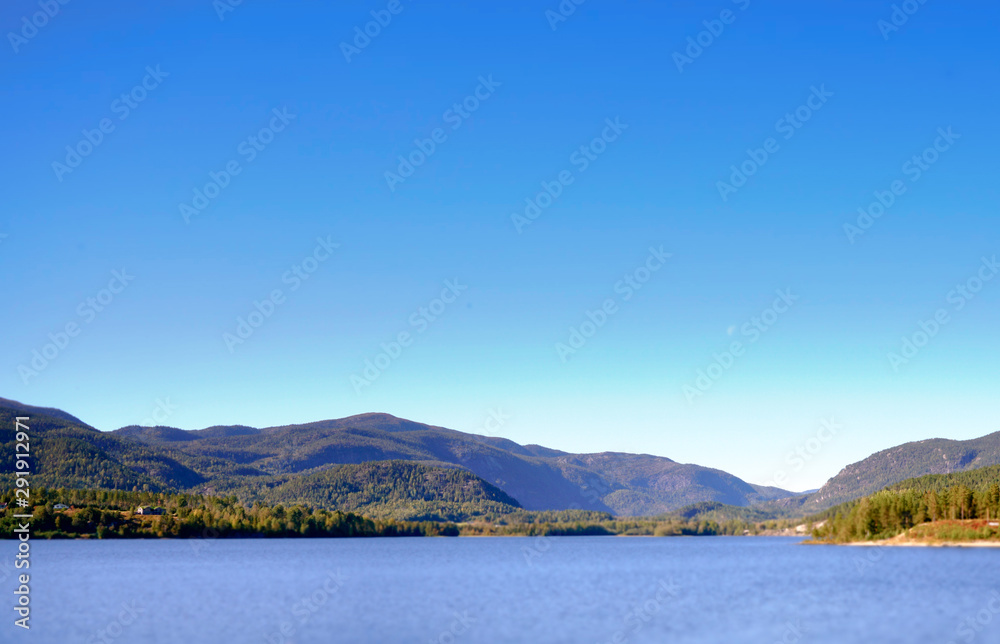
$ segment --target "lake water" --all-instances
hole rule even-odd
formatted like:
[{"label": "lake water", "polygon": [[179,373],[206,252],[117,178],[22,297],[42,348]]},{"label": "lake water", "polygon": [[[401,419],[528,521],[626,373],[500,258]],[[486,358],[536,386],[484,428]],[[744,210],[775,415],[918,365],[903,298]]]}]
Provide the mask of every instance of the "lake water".
[{"label": "lake water", "polygon": [[70,644],[98,642],[194,644],[303,644],[341,642],[438,642],[446,644],[509,642],[566,642],[596,644],[633,642],[896,643],[1000,642],[1000,594],[1000,549],[961,549],[810,547],[785,538],[650,538],[570,537],[566,538],[461,538],[171,541],[33,541],[31,570],[32,626],[30,634],[14,626],[12,562],[15,542],[0,542],[0,585],[4,598],[0,642]]}]

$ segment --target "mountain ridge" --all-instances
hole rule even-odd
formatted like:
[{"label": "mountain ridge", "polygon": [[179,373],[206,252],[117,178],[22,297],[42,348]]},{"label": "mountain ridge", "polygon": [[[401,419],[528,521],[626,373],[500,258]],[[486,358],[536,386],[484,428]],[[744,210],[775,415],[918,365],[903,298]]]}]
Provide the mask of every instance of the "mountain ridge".
[{"label": "mountain ridge", "polygon": [[[613,452],[574,454],[537,445],[522,445],[501,437],[475,435],[375,412],[302,424],[256,428],[239,425],[223,425],[195,430],[173,428],[129,426],[91,436],[83,435],[84,423],[65,413],[59,416],[68,426],[57,428],[54,435],[70,444],[59,447],[68,459],[78,462],[66,485],[76,485],[85,479],[124,485],[197,490],[209,487],[232,487],[234,479],[282,475],[303,476],[338,465],[385,461],[409,461],[428,466],[465,469],[504,492],[529,510],[558,510],[575,509],[614,513],[621,516],[658,515],[695,503],[712,501],[745,507],[770,498],[792,496],[792,492],[754,486],[726,472],[693,464],[682,464],[664,457]],[[82,449],[87,459],[77,458]]]},{"label": "mountain ridge", "polygon": [[758,507],[782,516],[813,513],[872,493],[906,479],[933,474],[946,474],[1000,464],[1000,431],[970,440],[924,439],[888,448],[847,466],[818,490],[801,494],[749,483],[725,471],[699,465],[680,463],[661,456],[610,451],[579,455],[534,444],[522,445],[505,438],[467,433],[375,412],[305,423],[256,428],[243,425],[217,425],[201,429],[128,426],[103,433],[62,410],[28,405],[0,398],[0,410],[11,416],[29,414],[42,420],[32,425],[50,433],[57,447],[51,452],[74,464],[53,463],[53,471],[61,471],[67,486],[98,482],[102,485],[180,489],[233,488],[252,478],[308,476],[335,466],[387,461],[411,462],[430,467],[464,469],[513,498],[526,510],[589,510],[625,516],[657,516],[699,503],[715,503],[738,507]]},{"label": "mountain ridge", "polygon": [[817,491],[804,499],[803,506],[809,512],[821,510],[838,505],[843,502],[863,497],[907,479],[936,474],[951,474],[1000,464],[1000,431],[976,438],[964,440],[934,438],[908,442],[879,451],[860,461],[848,465]]}]

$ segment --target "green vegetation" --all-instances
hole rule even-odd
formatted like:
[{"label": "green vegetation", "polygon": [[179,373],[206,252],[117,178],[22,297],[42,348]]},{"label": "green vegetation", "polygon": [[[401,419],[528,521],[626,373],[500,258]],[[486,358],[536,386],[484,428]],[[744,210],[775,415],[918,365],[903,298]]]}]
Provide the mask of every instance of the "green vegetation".
[{"label": "green vegetation", "polygon": [[[740,518],[714,520],[692,508],[677,513],[657,517],[617,518],[607,513],[574,510],[557,512],[540,512],[520,511],[512,513],[493,523],[480,522],[460,525],[461,535],[491,535],[560,536],[583,535],[654,536],[699,536],[756,535],[774,531],[788,526],[775,521],[763,522],[753,522]],[[712,508],[721,514],[726,514],[722,509]],[[735,511],[742,509],[723,506]]]},{"label": "green vegetation", "polygon": [[712,521],[724,523],[728,522],[739,521],[746,523],[761,523],[769,521],[775,518],[772,512],[750,507],[738,507],[715,502],[701,502],[687,506],[676,511],[671,515],[687,520]]},{"label": "green vegetation", "polygon": [[[6,511],[0,511],[0,538],[12,538],[19,521],[12,517],[15,512],[33,514],[32,534],[34,538],[194,538],[283,537],[454,536],[582,536],[587,535],[702,536],[758,534],[772,526],[750,523],[739,519],[722,522],[678,516],[667,516],[656,518],[618,519],[607,513],[579,510],[533,512],[515,508],[494,520],[480,520],[459,524],[437,521],[402,521],[366,518],[353,513],[296,505],[243,504],[235,496],[207,497],[198,495],[110,490],[41,489],[32,489],[33,508],[15,509],[13,491],[0,494],[0,501],[12,504]],[[139,506],[153,508],[162,514],[140,515],[136,511]],[[69,509],[55,509],[57,504],[68,505]]]},{"label": "green vegetation", "polygon": [[[17,508],[16,513],[33,514],[31,525],[33,538],[223,538],[246,537],[363,537],[390,536],[457,536],[459,531],[454,524],[435,522],[420,523],[371,520],[352,513],[321,510],[299,505],[270,507],[256,504],[247,508],[232,497],[212,498],[193,495],[105,490],[56,490],[41,488],[32,490],[33,508]],[[0,511],[0,538],[13,538],[19,520],[14,518],[15,509],[12,504],[6,511]],[[139,506],[162,509],[163,515],[144,516],[134,513]],[[13,491],[0,495],[0,502],[14,503]],[[69,505],[69,510],[56,510],[56,504]]]},{"label": "green vegetation", "polygon": [[934,474],[942,475],[965,472],[1000,464],[1000,431],[980,438],[963,441],[936,439],[907,443],[877,453],[857,463],[850,465],[824,485],[819,491],[809,496],[802,507],[805,513],[811,513],[871,494],[902,481]]},{"label": "green vegetation", "polygon": [[[78,423],[44,415],[32,415],[30,423],[32,458],[32,482],[35,487],[118,490],[153,493],[185,493],[209,496],[234,496],[243,504],[281,505],[306,505],[330,511],[339,510],[387,520],[444,522],[494,518],[520,509],[518,501],[464,469],[433,467],[412,462],[376,462],[330,466],[318,471],[289,474],[276,474],[241,463],[228,461],[215,454],[187,454],[172,447],[183,442],[152,446],[112,433],[102,433]],[[14,418],[18,411],[0,406],[0,452],[5,456],[0,466],[0,490],[13,486]]]},{"label": "green vegetation", "polygon": [[[826,521],[812,533],[817,541],[839,543],[889,539],[919,526],[918,530],[908,533],[911,538],[966,540],[976,538],[995,538],[996,534],[987,523],[1000,518],[1000,466],[993,466],[970,471],[944,475],[931,475],[904,481],[870,496],[841,505],[813,518],[814,522]],[[942,522],[937,525],[928,522]]]},{"label": "green vegetation", "polygon": [[[12,483],[11,464],[14,416],[29,414],[33,459],[32,479],[36,486],[223,495],[236,495],[242,503],[299,503],[321,508],[360,512],[370,516],[400,520],[430,519],[464,521],[494,518],[519,505],[539,509],[582,508],[628,516],[661,515],[691,503],[709,501],[744,506],[784,492],[755,487],[727,473],[654,456],[611,453],[575,455],[535,446],[523,446],[501,438],[477,436],[378,414],[292,426],[261,429],[242,426],[219,426],[190,432],[168,427],[130,427],[103,433],[58,410],[28,409],[0,398],[0,489]],[[380,502],[366,470],[319,474],[328,470],[390,461],[403,462],[451,471],[462,470],[480,478],[471,495],[455,495],[460,484],[443,475],[435,475],[445,488],[427,497],[426,491],[435,486],[407,477],[413,488],[382,489],[389,497]],[[337,489],[329,495],[322,488],[327,482]],[[505,499],[484,486],[503,489]]]},{"label": "green vegetation", "polygon": [[[756,492],[734,477],[649,456],[607,454],[579,457],[537,447],[523,448],[502,439],[485,439],[379,415],[286,428],[215,427],[190,433],[170,428],[131,428],[102,434],[67,415],[52,416],[32,411],[31,424],[34,494],[46,486],[50,490],[39,502],[36,536],[191,537],[209,529],[230,536],[302,534],[330,536],[459,532],[469,535],[683,535],[756,534],[776,528],[765,513],[712,501],[653,518],[615,518],[600,499],[628,508],[669,507],[668,501],[624,489],[620,485],[644,485],[631,480],[677,475],[687,481],[674,500],[723,494],[737,502]],[[593,509],[529,512],[511,495],[469,471],[477,469],[508,488],[521,489],[532,501]],[[0,449],[8,459],[13,452],[15,408],[0,406]],[[160,506],[167,512],[161,517],[136,516],[132,512],[140,505]],[[12,487],[11,462],[0,476],[0,490]],[[402,459],[332,464],[331,459],[375,459],[388,456]],[[622,481],[616,491],[594,468]],[[60,502],[75,509],[56,513],[51,507]],[[295,519],[290,522],[285,513],[296,507]]]},{"label": "green vegetation", "polygon": [[[244,465],[206,456],[186,454],[169,447],[153,447],[109,433],[104,433],[74,422],[44,415],[32,415],[29,423],[33,469],[32,478],[34,486],[160,491],[190,489],[216,476],[234,477],[260,475],[265,473]],[[16,410],[0,406],[0,452],[3,456],[0,466],[0,487],[13,484],[13,463]]]},{"label": "green vegetation", "polygon": [[[727,473],[650,456],[612,453],[573,455],[536,446],[522,446],[500,438],[480,437],[378,414],[294,426],[263,429],[225,425],[196,431],[131,427],[103,433],[58,410],[25,409],[0,398],[0,491],[13,486],[14,417],[29,412],[33,488],[63,488],[62,497],[41,502],[39,531],[51,535],[188,536],[207,526],[238,535],[323,534],[436,534],[443,529],[469,534],[532,534],[697,535],[781,533],[796,524],[825,522],[815,536],[827,542],[887,538],[932,520],[975,520],[1000,517],[997,488],[1000,465],[972,470],[977,464],[1000,462],[1000,433],[969,441],[922,441],[887,450],[847,468],[816,494],[782,497],[783,490],[751,486]],[[92,533],[66,531],[66,519],[45,516],[43,506],[56,502],[72,504],[90,513],[68,519],[93,529]],[[131,516],[135,505],[160,505],[168,510],[163,519]],[[898,482],[901,472],[957,471]],[[299,508],[294,523],[273,515],[287,508]],[[586,508],[559,512],[527,511],[524,507]],[[983,531],[983,526],[951,526],[953,530]],[[839,499],[848,502],[815,514]],[[75,493],[99,495],[95,499],[73,497]],[[852,501],[861,489],[872,496]],[[654,515],[643,519],[612,515]]]},{"label": "green vegetation", "polygon": [[955,542],[985,540],[1000,540],[1000,529],[996,526],[991,526],[989,521],[981,520],[953,521],[943,520],[937,522],[921,524],[911,529],[907,534],[907,538],[912,541],[947,542]]},{"label": "green vegetation", "polygon": [[270,505],[300,503],[322,508],[357,512],[369,517],[407,521],[456,521],[491,520],[520,510],[520,504],[501,490],[465,470],[450,468],[437,468],[404,461],[380,461],[353,465],[336,465],[314,473],[295,477],[287,476],[245,479],[229,485],[220,483],[213,486],[218,493],[235,496],[243,502],[259,502]]}]

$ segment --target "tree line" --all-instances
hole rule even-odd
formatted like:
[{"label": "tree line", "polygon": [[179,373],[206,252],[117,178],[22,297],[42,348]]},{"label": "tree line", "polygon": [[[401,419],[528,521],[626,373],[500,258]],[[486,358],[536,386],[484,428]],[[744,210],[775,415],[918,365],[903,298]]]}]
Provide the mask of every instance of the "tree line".
[{"label": "tree line", "polygon": [[[234,497],[206,497],[198,495],[108,490],[44,489],[32,489],[31,508],[17,508],[11,491],[0,495],[0,501],[11,505],[0,516],[0,538],[13,538],[19,519],[13,518],[14,513],[34,515],[30,522],[34,538],[188,538],[282,537],[458,536],[458,529],[454,524],[437,522],[400,522],[389,520],[374,520],[355,514],[296,505],[290,506],[243,505]],[[164,514],[148,516],[135,513],[139,506],[162,508]],[[58,504],[67,505],[70,509],[56,509]]]},{"label": "tree line", "polygon": [[1000,519],[1000,465],[958,474],[929,476],[906,481],[859,500],[844,504],[827,512],[822,526],[814,530],[814,537],[820,541],[843,542],[884,539],[893,537],[921,524],[937,521],[983,519],[989,521]]},{"label": "tree line", "polygon": [[[20,520],[13,517],[14,513],[32,514],[32,535],[36,538],[189,538],[443,536],[591,536],[610,535],[701,536],[756,534],[772,526],[738,519],[725,521],[674,516],[654,518],[617,518],[607,513],[581,510],[551,511],[529,511],[521,509],[489,520],[479,520],[460,524],[438,521],[403,521],[367,518],[358,514],[297,504],[289,506],[242,502],[237,496],[203,496],[194,494],[103,489],[32,489],[31,508],[17,508],[12,489],[0,494],[0,503],[7,502],[9,507],[0,513],[0,538],[12,538]],[[162,510],[162,514],[140,515],[136,511],[140,506]],[[57,505],[70,506],[60,510]]]}]

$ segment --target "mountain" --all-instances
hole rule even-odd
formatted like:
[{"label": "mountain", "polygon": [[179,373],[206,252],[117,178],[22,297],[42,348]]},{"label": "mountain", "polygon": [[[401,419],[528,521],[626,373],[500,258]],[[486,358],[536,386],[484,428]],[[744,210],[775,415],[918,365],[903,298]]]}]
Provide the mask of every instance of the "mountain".
[{"label": "mountain", "polygon": [[75,425],[92,429],[87,425],[77,418],[61,410],[50,408],[46,408],[30,406],[19,402],[3,398],[0,398],[0,408],[4,408],[18,412],[20,416],[27,416],[42,415],[66,421]]},{"label": "mountain", "polygon": [[431,467],[407,461],[378,461],[351,465],[335,465],[314,473],[297,476],[273,477],[250,481],[230,487],[221,484],[214,492],[273,505],[305,504],[313,507],[331,508],[358,513],[371,518],[416,521],[468,521],[478,519],[490,520],[520,510],[520,504],[501,490],[463,469]]},{"label": "mountain", "polygon": [[995,465],[945,474],[936,474],[903,480],[874,494],[837,505],[816,516],[812,520],[822,519],[813,535],[820,541],[843,542],[888,539],[907,533],[902,542],[948,542],[1000,540],[995,521],[1000,515],[1000,466]]},{"label": "mountain", "polygon": [[27,420],[32,470],[32,482],[36,486],[78,488],[145,489],[152,491],[188,489],[220,476],[233,477],[261,475],[265,472],[220,459],[187,454],[166,446],[151,446],[106,432],[101,432],[62,412],[52,415],[33,410],[41,409],[18,404],[16,408],[0,405],[0,451],[3,455],[0,465],[0,484],[11,484],[14,474],[15,417],[29,415]]},{"label": "mountain", "polygon": [[739,506],[792,494],[782,490],[753,486],[728,473],[695,465],[680,464],[662,457],[616,453],[572,454],[535,445],[523,446],[503,438],[480,436],[397,418],[391,415],[374,413],[306,424],[265,428],[236,435],[208,436],[208,430],[185,432],[188,440],[181,444],[174,434],[181,430],[147,429],[139,433],[132,429],[115,431],[151,445],[169,441],[188,454],[227,459],[275,473],[303,472],[336,464],[394,460],[408,460],[431,465],[460,467],[468,470],[508,493],[529,510],[585,509],[629,516],[661,514],[700,501],[714,501]]},{"label": "mountain", "polygon": [[[167,427],[127,427],[111,432],[99,432],[66,413],[40,410],[32,414],[31,428],[39,440],[40,457],[36,485],[130,489],[208,491],[259,489],[264,480],[296,491],[295,477],[314,476],[335,466],[384,461],[407,461],[429,467],[467,470],[529,510],[583,509],[631,516],[664,514],[696,502],[715,502],[744,507],[761,501],[792,496],[788,491],[751,485],[726,472],[656,456],[615,453],[572,454],[536,445],[523,446],[503,438],[479,436],[375,413],[299,425],[263,428],[220,426],[193,431]],[[13,416],[20,407],[0,405],[0,443],[13,441]]]},{"label": "mountain", "polygon": [[[965,471],[1000,464],[1000,432],[968,441],[934,439],[909,443],[879,452],[847,467],[816,492],[801,494],[750,484],[726,472],[651,455],[618,453],[574,454],[537,445],[521,445],[503,438],[480,436],[376,413],[295,425],[260,428],[237,425],[188,430],[169,427],[127,427],[103,433],[62,410],[27,405],[0,397],[0,441],[4,452],[0,485],[12,482],[14,416],[30,416],[34,483],[39,486],[234,494],[246,501],[338,505],[380,516],[495,516],[518,506],[526,510],[583,510],[613,513],[619,516],[656,516],[699,504],[750,508],[776,517],[813,514],[914,477]],[[403,488],[378,487],[377,477],[406,478]],[[457,488],[469,490],[470,496],[454,495]]]},{"label": "mountain", "polygon": [[1000,431],[978,438],[964,441],[933,439],[908,443],[879,452],[859,462],[849,465],[829,481],[818,491],[804,498],[801,505],[807,513],[829,508],[844,502],[866,496],[904,480],[934,474],[950,474],[1000,464]]}]

